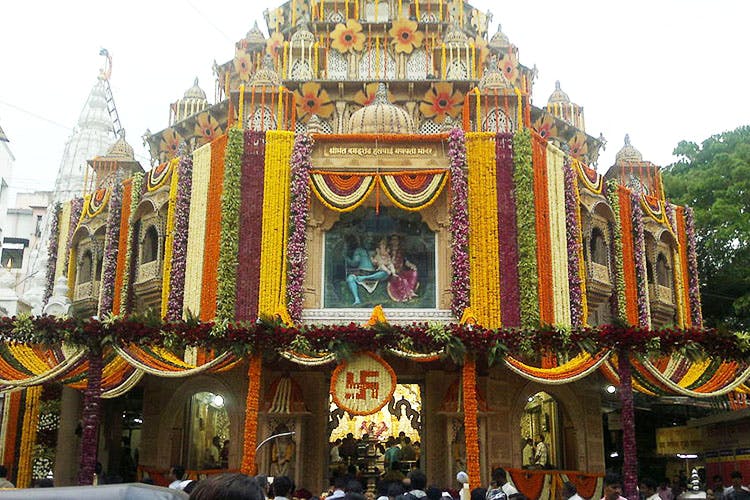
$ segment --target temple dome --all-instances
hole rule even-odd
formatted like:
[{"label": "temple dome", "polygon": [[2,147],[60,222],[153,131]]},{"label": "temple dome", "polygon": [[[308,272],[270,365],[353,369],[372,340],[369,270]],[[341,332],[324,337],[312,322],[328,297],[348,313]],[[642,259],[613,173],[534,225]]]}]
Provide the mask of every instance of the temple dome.
[{"label": "temple dome", "polygon": [[385,84],[381,83],[378,86],[375,97],[372,103],[358,110],[351,115],[349,122],[349,132],[354,134],[358,133],[377,134],[395,133],[400,134],[414,133],[414,125],[412,120],[408,113],[401,107],[389,102]]},{"label": "temple dome", "polygon": [[493,49],[505,49],[511,45],[508,37],[502,32],[501,25],[498,25],[498,29],[496,33],[492,37],[489,42],[489,47]]},{"label": "temple dome", "polygon": [[185,92],[184,97],[186,99],[190,98],[195,99],[201,99],[206,100],[206,93],[199,87],[198,83],[198,79],[196,76],[193,86]]},{"label": "temple dome", "polygon": [[134,150],[132,146],[128,144],[123,133],[123,136],[119,138],[112,146],[107,153],[106,156],[107,159],[115,159],[134,160]]},{"label": "temple dome", "polygon": [[503,72],[499,71],[497,64],[497,57],[493,54],[488,59],[485,71],[478,85],[480,90],[491,90],[512,89],[513,86],[504,74]]},{"label": "temple dome", "polygon": [[615,163],[618,164],[628,162],[639,162],[643,161],[641,153],[637,149],[632,146],[630,142],[629,135],[626,133],[624,141],[625,143],[623,147],[616,155]]},{"label": "temple dome", "polygon": [[313,45],[315,42],[315,35],[309,31],[306,23],[301,23],[298,29],[292,36],[290,40],[290,46],[309,45]]},{"label": "temple dome", "polygon": [[559,80],[555,82],[555,89],[548,99],[548,104],[554,104],[556,103],[561,104],[563,103],[567,104],[571,102],[568,95],[565,92],[561,90],[560,82]]},{"label": "temple dome", "polygon": [[253,76],[251,83],[251,87],[262,86],[270,86],[277,87],[281,85],[281,80],[278,74],[273,67],[273,60],[270,55],[266,54],[262,67],[257,70]]},{"label": "temple dome", "polygon": [[256,20],[253,26],[247,33],[244,39],[250,44],[265,45],[266,39],[259,27]]}]

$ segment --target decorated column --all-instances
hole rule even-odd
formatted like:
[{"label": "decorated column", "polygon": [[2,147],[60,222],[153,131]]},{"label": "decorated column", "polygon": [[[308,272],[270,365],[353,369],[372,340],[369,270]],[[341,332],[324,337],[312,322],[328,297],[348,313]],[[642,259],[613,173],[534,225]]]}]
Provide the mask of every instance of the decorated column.
[{"label": "decorated column", "polygon": [[469,476],[469,488],[479,487],[481,483],[481,473],[479,451],[478,424],[478,408],[476,388],[476,361],[474,357],[467,355],[464,360],[462,375],[463,383],[463,397],[465,441],[467,472]]},{"label": "decorated column", "polygon": [[88,361],[89,365],[88,370],[87,387],[84,393],[84,397],[82,417],[83,425],[80,453],[79,485],[92,485],[97,459],[98,436],[101,412],[101,398],[102,390],[101,381],[103,365],[101,347],[97,345],[89,346]]},{"label": "decorated column", "polygon": [[624,496],[631,500],[638,499],[637,482],[637,452],[635,436],[635,420],[632,387],[632,370],[629,355],[626,349],[620,349],[618,353],[618,370],[620,378],[620,388],[621,414],[623,433],[623,488]]}]

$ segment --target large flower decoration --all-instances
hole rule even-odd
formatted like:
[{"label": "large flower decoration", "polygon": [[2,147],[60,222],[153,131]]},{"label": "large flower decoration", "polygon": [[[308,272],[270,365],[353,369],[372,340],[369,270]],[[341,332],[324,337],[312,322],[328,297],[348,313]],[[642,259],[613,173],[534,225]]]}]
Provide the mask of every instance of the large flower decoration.
[{"label": "large flower decoration", "polygon": [[512,47],[511,47],[508,52],[503,55],[502,59],[498,62],[499,69],[511,84],[515,85],[519,75],[518,62],[516,54]]},{"label": "large flower decoration", "polygon": [[337,24],[334,30],[330,35],[332,40],[331,45],[332,47],[342,53],[346,53],[352,51],[362,51],[365,39],[361,24],[354,20],[348,19],[346,25],[341,23]]},{"label": "large flower decoration", "polygon": [[448,5],[448,12],[450,15],[451,21],[458,22],[461,16],[462,11],[464,7],[464,3],[463,0],[450,0],[450,2]]},{"label": "large flower decoration", "polygon": [[301,21],[306,22],[310,22],[310,6],[308,0],[296,0],[295,4],[295,15],[296,17],[295,22],[298,23]]},{"label": "large flower decoration", "polygon": [[393,22],[392,28],[389,30],[389,34],[392,38],[392,42],[395,46],[395,53],[402,53],[411,54],[414,49],[422,46],[424,34],[417,29],[418,25],[416,21],[405,19],[401,19]]},{"label": "large flower decoration", "polygon": [[432,85],[425,94],[423,99],[420,103],[419,109],[423,116],[428,119],[432,119],[439,124],[444,122],[445,118],[449,115],[453,118],[457,117],[461,112],[463,100],[463,93],[458,90],[454,90],[452,83],[444,82],[437,82]]},{"label": "large flower decoration", "polygon": [[302,122],[307,122],[314,113],[322,118],[327,118],[331,116],[334,110],[334,106],[327,92],[318,83],[312,82],[302,84],[301,88],[296,91],[295,96],[298,117]]},{"label": "large flower decoration", "polygon": [[197,139],[198,145],[203,145],[212,141],[222,133],[221,127],[217,120],[211,116],[208,112],[203,112],[197,116],[194,128],[194,133]]},{"label": "large flower decoration", "polygon": [[248,82],[250,79],[252,68],[252,57],[245,49],[237,48],[235,52],[233,63],[235,71],[241,82]]},{"label": "large flower decoration", "polygon": [[183,140],[182,136],[173,128],[168,128],[162,133],[158,152],[166,154],[166,159],[172,158],[177,156],[179,147]]},{"label": "large flower decoration", "polygon": [[551,137],[556,137],[558,133],[555,120],[553,116],[547,113],[543,113],[533,124],[533,127],[537,132],[540,136],[547,140]]},{"label": "large flower decoration", "polygon": [[577,131],[573,137],[568,140],[569,151],[571,155],[576,158],[580,158],[588,153],[588,147],[585,134],[579,131]]},{"label": "large flower decoration", "polygon": [[476,31],[481,38],[487,33],[490,16],[483,12],[477,9],[472,9],[471,16],[471,25]]},{"label": "large flower decoration", "polygon": [[281,27],[285,21],[284,11],[281,7],[276,9],[270,10],[265,12],[267,19],[267,23],[269,27],[269,32],[272,28],[275,30],[277,26]]},{"label": "large flower decoration", "polygon": [[[364,89],[357,92],[354,96],[354,102],[362,106],[366,106],[370,104],[374,101],[379,84],[377,82],[366,84]],[[395,96],[388,90],[388,99],[391,103],[395,102]]]},{"label": "large flower decoration", "polygon": [[270,37],[266,41],[266,53],[274,57],[275,58],[280,55],[283,47],[284,42],[284,38],[283,34],[277,31],[277,32],[272,33]]}]

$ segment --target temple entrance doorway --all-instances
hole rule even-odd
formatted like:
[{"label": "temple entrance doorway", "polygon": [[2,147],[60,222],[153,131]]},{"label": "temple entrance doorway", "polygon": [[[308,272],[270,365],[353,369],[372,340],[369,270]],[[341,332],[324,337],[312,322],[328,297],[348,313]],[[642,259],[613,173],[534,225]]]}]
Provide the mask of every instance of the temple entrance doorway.
[{"label": "temple entrance doorway", "polygon": [[229,436],[229,417],[224,404],[224,397],[220,394],[209,392],[199,392],[192,395],[185,406],[183,412],[184,423],[182,428],[187,429],[187,439],[182,439],[175,441],[182,443],[181,457],[172,457],[172,463],[184,463],[187,469],[216,469],[228,467]]},{"label": "temple entrance doorway", "polygon": [[563,438],[561,430],[561,416],[559,404],[551,395],[545,392],[538,392],[528,397],[520,423],[522,440],[522,464],[524,468],[560,469],[565,467],[563,456]]},{"label": "temple entrance doorway", "polygon": [[404,475],[414,468],[424,466],[419,462],[422,455],[422,387],[418,384],[408,384],[398,383],[390,401],[376,413],[369,415],[352,415],[337,406],[331,397],[329,401],[328,431],[329,435],[329,477],[355,473],[365,487],[373,488],[378,478],[394,480]]}]

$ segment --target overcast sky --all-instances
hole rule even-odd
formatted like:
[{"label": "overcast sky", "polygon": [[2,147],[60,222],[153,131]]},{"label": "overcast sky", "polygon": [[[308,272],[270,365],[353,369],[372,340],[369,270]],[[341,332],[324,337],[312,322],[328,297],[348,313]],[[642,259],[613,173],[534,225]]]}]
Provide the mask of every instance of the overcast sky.
[{"label": "overcast sky", "polygon": [[[490,37],[499,22],[512,42],[519,47],[521,64],[539,69],[532,103],[544,106],[558,79],[572,101],[584,106],[588,134],[596,136],[603,133],[608,142],[597,167],[602,173],[612,164],[626,132],[646,159],[663,166],[673,162],[672,151],[680,140],[701,141],[712,135],[750,123],[750,67],[747,63],[750,0],[615,0],[520,1],[476,0],[473,6],[493,12]],[[112,89],[123,127],[142,164],[148,169],[149,161],[141,137],[147,128],[155,132],[168,126],[169,107],[198,77],[211,102],[215,102],[215,82],[211,70],[214,59],[221,63],[233,58],[235,41],[243,37],[257,19],[265,32],[261,10],[277,5],[258,1],[134,0],[119,3],[98,0],[4,2],[0,13],[0,125],[5,131],[16,159],[12,184],[15,190],[52,189],[64,147],[103,62],[98,50],[105,46],[113,57]]]}]

